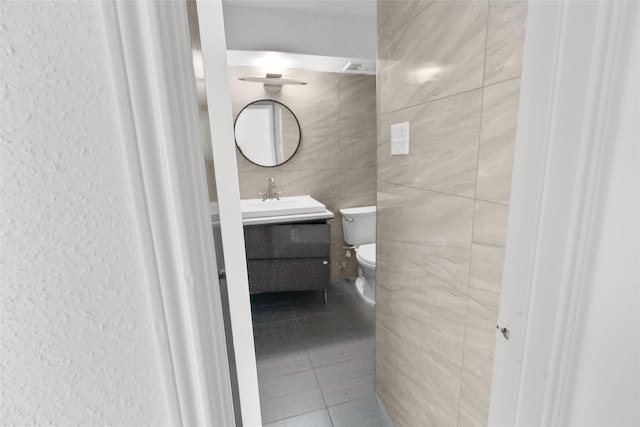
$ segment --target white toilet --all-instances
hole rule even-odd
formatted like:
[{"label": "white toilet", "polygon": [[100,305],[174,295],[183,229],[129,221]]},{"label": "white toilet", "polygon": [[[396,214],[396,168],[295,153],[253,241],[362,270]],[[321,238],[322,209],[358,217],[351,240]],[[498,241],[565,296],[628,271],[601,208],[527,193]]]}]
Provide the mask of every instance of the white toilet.
[{"label": "white toilet", "polygon": [[366,206],[362,207],[340,209],[342,219],[344,238],[346,243],[355,247],[356,255],[359,266],[359,276],[356,280],[356,286],[359,293],[368,303],[375,304],[375,279],[376,257],[376,206]]}]

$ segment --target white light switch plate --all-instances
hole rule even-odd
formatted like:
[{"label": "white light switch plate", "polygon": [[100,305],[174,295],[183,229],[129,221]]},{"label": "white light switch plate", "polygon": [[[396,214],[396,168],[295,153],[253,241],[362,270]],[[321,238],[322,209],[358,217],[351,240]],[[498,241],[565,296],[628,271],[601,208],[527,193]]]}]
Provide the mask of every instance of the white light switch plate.
[{"label": "white light switch plate", "polygon": [[391,155],[409,155],[409,122],[404,122],[397,124],[391,125]]}]

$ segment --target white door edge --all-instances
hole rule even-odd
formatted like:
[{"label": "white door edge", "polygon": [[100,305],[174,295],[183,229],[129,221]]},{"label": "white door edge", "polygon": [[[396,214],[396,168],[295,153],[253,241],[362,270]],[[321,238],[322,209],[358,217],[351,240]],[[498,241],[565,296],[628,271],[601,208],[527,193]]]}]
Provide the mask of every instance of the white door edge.
[{"label": "white door edge", "polygon": [[493,426],[562,425],[562,411],[572,364],[581,331],[580,314],[587,302],[581,296],[587,291],[584,278],[588,271],[595,244],[592,231],[597,226],[599,213],[596,208],[604,199],[599,189],[608,177],[615,130],[610,127],[610,118],[616,114],[616,102],[625,79],[620,78],[626,68],[625,60],[632,48],[629,38],[634,25],[638,25],[638,5],[634,2],[555,2],[533,1],[529,4],[521,86],[521,92],[500,310],[498,326],[510,329],[509,341],[497,332],[489,422]]},{"label": "white door edge", "polygon": [[105,33],[119,115],[123,145],[148,291],[151,315],[157,342],[157,351],[164,383],[170,425],[200,425],[231,426],[235,424],[219,287],[205,173],[185,2],[120,2],[111,0],[103,3]]},{"label": "white door edge", "polygon": [[239,184],[233,123],[232,105],[229,82],[222,4],[221,0],[196,0],[206,87],[206,92],[217,190],[227,283],[230,317],[233,339],[242,421],[243,425],[249,427],[262,425],[249,290],[241,211]]}]

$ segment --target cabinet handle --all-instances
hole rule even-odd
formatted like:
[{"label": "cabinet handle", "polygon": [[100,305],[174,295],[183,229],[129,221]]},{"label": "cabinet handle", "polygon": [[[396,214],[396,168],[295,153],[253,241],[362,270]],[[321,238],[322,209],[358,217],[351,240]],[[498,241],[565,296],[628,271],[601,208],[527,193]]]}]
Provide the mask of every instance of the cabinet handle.
[{"label": "cabinet handle", "polygon": [[326,260],[324,260],[323,263],[323,265],[328,265],[329,262]]}]

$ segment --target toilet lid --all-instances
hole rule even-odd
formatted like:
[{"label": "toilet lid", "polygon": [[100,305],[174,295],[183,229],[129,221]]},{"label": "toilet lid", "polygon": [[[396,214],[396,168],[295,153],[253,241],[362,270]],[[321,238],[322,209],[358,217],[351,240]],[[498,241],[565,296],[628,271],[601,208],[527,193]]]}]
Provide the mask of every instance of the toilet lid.
[{"label": "toilet lid", "polygon": [[373,266],[375,266],[376,262],[376,243],[368,244],[359,246],[357,252],[357,257],[364,262]]}]

